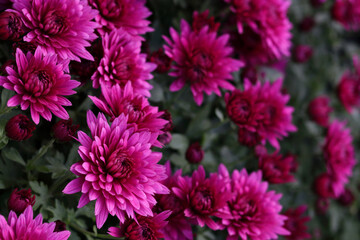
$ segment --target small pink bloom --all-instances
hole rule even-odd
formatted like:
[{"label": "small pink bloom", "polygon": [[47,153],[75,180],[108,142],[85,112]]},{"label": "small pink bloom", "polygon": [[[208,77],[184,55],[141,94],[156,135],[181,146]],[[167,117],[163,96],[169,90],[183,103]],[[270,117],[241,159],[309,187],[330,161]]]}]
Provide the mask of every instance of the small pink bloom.
[{"label": "small pink bloom", "polygon": [[152,134],[146,129],[139,130],[134,124],[129,123],[127,115],[122,114],[113,121],[110,126],[105,116],[100,112],[97,118],[91,111],[88,111],[87,118],[87,122],[91,132],[91,137],[80,131],[78,133],[78,139],[81,144],[78,151],[81,160],[71,166],[70,170],[79,177],[67,184],[63,192],[67,194],[83,193],[79,201],[78,208],[83,207],[91,201],[96,199],[95,208],[96,224],[98,228],[102,227],[109,215],[116,216],[123,224],[127,218],[131,218],[135,219],[137,214],[141,216],[153,216],[152,208],[156,203],[154,196],[156,194],[168,194],[169,190],[160,182],[167,178],[164,166],[157,164],[163,155],[158,152],[152,152],[151,147],[154,140]]},{"label": "small pink bloom", "polygon": [[185,83],[189,83],[195,101],[199,106],[203,101],[203,92],[210,96],[213,92],[219,96],[221,95],[220,88],[233,90],[234,86],[227,81],[232,79],[232,72],[236,71],[243,66],[243,62],[230,58],[232,48],[228,46],[229,35],[223,35],[218,38],[216,32],[210,32],[207,26],[203,27],[199,32],[192,31],[191,27],[185,20],[181,20],[181,32],[179,35],[172,27],[170,30],[171,39],[164,36],[165,40],[169,46],[164,46],[165,52],[175,63],[173,70],[169,75],[177,78],[170,86],[170,91],[177,91],[184,87]]},{"label": "small pink bloom", "polygon": [[314,182],[313,186],[316,193],[320,198],[333,198],[334,196],[334,192],[332,188],[333,183],[334,179],[333,179],[332,175],[331,175],[327,173],[322,173],[321,175],[317,176]]},{"label": "small pink bloom", "polygon": [[63,120],[63,119],[54,124],[52,131],[55,139],[56,139],[62,142],[67,142],[72,140],[73,138],[73,137],[79,128],[79,125],[72,125],[72,120],[71,118],[68,120]]},{"label": "small pink bloom", "polygon": [[329,125],[329,115],[333,110],[329,104],[330,103],[330,99],[326,96],[319,96],[312,100],[309,104],[308,109],[308,113],[311,119],[315,122],[321,126],[326,127]]},{"label": "small pink bloom", "polygon": [[302,20],[299,25],[300,30],[304,32],[308,32],[312,30],[315,25],[316,24],[314,18],[312,17],[306,17],[303,19]]},{"label": "small pink bloom", "polygon": [[226,204],[230,197],[230,192],[226,192],[224,188],[224,181],[220,179],[216,173],[212,173],[209,178],[205,177],[205,169],[200,164],[198,170],[194,171],[192,177],[185,177],[179,176],[177,186],[172,188],[172,190],[185,207],[185,216],[195,221],[200,227],[204,227],[206,225],[213,230],[221,229],[220,223],[215,222],[212,217],[223,218],[228,218],[229,214],[225,211],[220,211],[220,209],[226,208]]},{"label": "small pink bloom", "polygon": [[150,62],[156,63],[157,67],[155,71],[159,73],[165,73],[169,71],[171,67],[172,59],[167,56],[164,52],[163,48],[160,48],[159,50],[152,53],[150,57]]},{"label": "small pink bloom", "polygon": [[39,124],[41,116],[49,122],[52,118],[52,113],[62,119],[68,119],[69,115],[63,106],[71,106],[71,102],[63,96],[75,94],[76,92],[72,89],[77,87],[80,83],[71,79],[70,75],[64,72],[68,66],[68,61],[58,61],[57,55],[53,54],[48,54],[39,46],[33,55],[31,52],[25,54],[18,48],[16,52],[16,68],[6,67],[7,77],[0,76],[0,85],[7,89],[14,91],[16,94],[7,101],[7,106],[12,107],[20,105],[22,111],[30,108],[32,120],[37,124]]},{"label": "small pink bloom", "polygon": [[291,233],[284,228],[285,221],[287,217],[280,214],[282,207],[279,202],[282,194],[277,194],[273,191],[267,191],[268,183],[261,181],[262,176],[261,171],[255,172],[250,174],[244,169],[239,172],[238,170],[234,170],[231,177],[224,165],[220,165],[219,170],[219,177],[222,178],[226,183],[226,190],[232,194],[231,198],[227,203],[229,210],[228,210],[231,214],[230,218],[222,218],[221,225],[227,229],[228,235],[227,240],[236,240],[240,239],[245,240],[249,239],[256,240],[264,240],[277,239],[278,235],[288,235]]},{"label": "small pink bloom", "polygon": [[307,231],[307,226],[304,224],[309,221],[310,221],[311,218],[307,216],[302,216],[306,211],[307,210],[307,206],[306,205],[302,205],[294,209],[289,209],[283,213],[283,214],[289,218],[285,221],[284,228],[288,230],[288,231],[292,234],[284,237],[288,240],[299,240],[311,238],[311,236]]},{"label": "small pink bloom", "polygon": [[99,66],[91,78],[93,81],[93,87],[97,88],[101,85],[104,85],[108,87],[118,84],[123,88],[127,82],[131,82],[135,93],[147,97],[151,96],[149,90],[153,87],[146,81],[153,78],[151,72],[156,69],[156,65],[153,63],[146,62],[146,55],[140,53],[141,47],[141,42],[121,29],[117,29],[108,34],[106,33],[102,40],[104,55],[100,62]]},{"label": "small pink bloom", "polygon": [[346,190],[342,193],[338,199],[338,202],[344,206],[348,206],[352,205],[353,201],[354,203],[355,197],[351,190],[347,188],[344,189]]},{"label": "small pink bloom", "polygon": [[141,95],[135,94],[134,90],[135,90],[132,86],[131,82],[127,82],[122,89],[118,84],[111,87],[102,86],[102,95],[100,99],[96,97],[89,96],[97,107],[103,112],[107,115],[111,117],[111,121],[122,114],[126,115],[128,118],[128,123],[136,124],[139,130],[146,130],[152,133],[152,137],[151,138],[155,140],[153,144],[158,147],[162,147],[162,144],[156,140],[160,134],[164,133],[162,130],[167,122],[166,120],[162,118],[163,112],[159,112],[157,107],[150,106],[148,99]]},{"label": "small pink bloom", "polygon": [[68,231],[54,232],[56,224],[55,222],[49,223],[43,223],[43,217],[39,214],[34,220],[33,215],[33,210],[31,206],[28,206],[23,213],[17,216],[15,212],[10,211],[7,222],[4,216],[0,215],[0,239],[7,240],[18,240],[22,239],[31,240],[44,240],[42,239],[51,240],[67,240],[71,233]]},{"label": "small pink bloom", "polygon": [[91,20],[95,18],[97,12],[88,5],[87,0],[36,0],[32,1],[26,0],[13,0],[13,7],[21,17],[28,32],[24,37],[24,41],[29,42],[41,47],[47,52],[52,54],[56,53],[60,59],[67,60],[73,60],[80,61],[81,58],[93,60],[93,56],[84,48],[90,46],[90,42],[97,38],[94,30],[98,25]]},{"label": "small pink bloom", "polygon": [[299,45],[294,47],[292,55],[293,60],[298,63],[302,63],[306,62],[311,58],[313,54],[313,50],[310,46],[304,45]]},{"label": "small pink bloom", "polygon": [[145,6],[146,0],[89,0],[89,4],[93,7],[99,11],[95,19],[97,23],[102,27],[97,30],[103,35],[112,30],[122,28],[128,33],[135,36],[141,35],[154,30],[150,27],[149,28],[150,21],[145,19],[151,15],[151,13],[148,8]]},{"label": "small pink bloom", "polygon": [[332,188],[335,198],[339,196],[343,193],[345,184],[349,182],[349,178],[352,174],[353,167],[356,163],[354,148],[352,142],[352,137],[350,133],[350,129],[345,127],[345,122],[334,121],[328,128],[327,134],[323,148],[323,154],[326,162],[327,170],[332,178]]}]

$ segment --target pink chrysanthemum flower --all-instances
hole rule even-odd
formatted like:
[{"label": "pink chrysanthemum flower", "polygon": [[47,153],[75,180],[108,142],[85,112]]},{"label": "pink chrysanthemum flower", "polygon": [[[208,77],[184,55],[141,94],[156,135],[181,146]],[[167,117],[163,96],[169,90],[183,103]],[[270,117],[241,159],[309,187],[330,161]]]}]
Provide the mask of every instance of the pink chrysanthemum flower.
[{"label": "pink chrysanthemum flower", "polygon": [[134,90],[131,85],[131,82],[128,82],[123,89],[117,84],[111,87],[102,87],[102,98],[100,99],[96,97],[89,96],[94,103],[100,110],[106,114],[111,117],[111,121],[122,114],[128,115],[128,123],[135,123],[139,130],[146,130],[152,132],[152,139],[155,139],[154,146],[161,147],[162,145],[157,139],[159,135],[163,133],[162,128],[167,124],[166,120],[162,118],[163,112],[159,112],[157,107],[151,106],[148,101],[144,96],[134,94]]},{"label": "pink chrysanthemum flower", "polygon": [[325,96],[319,96],[315,98],[309,103],[308,108],[308,113],[311,119],[315,122],[321,126],[326,127],[330,124],[329,123],[330,114],[333,110],[330,105],[330,98],[324,95]]},{"label": "pink chrysanthemum flower", "polygon": [[198,170],[194,171],[192,177],[186,177],[179,176],[177,186],[172,188],[172,190],[176,196],[180,199],[185,207],[184,215],[188,217],[196,222],[200,227],[204,227],[206,225],[213,230],[221,229],[220,224],[212,219],[212,217],[224,218],[228,218],[229,214],[225,211],[220,211],[220,209],[226,209],[226,202],[231,197],[230,192],[226,192],[224,186],[224,181],[219,178],[216,173],[211,174],[209,178],[205,177],[205,169],[200,165]]},{"label": "pink chrysanthemum flower", "polygon": [[84,48],[90,46],[90,42],[97,38],[93,30],[98,26],[96,22],[92,21],[98,13],[88,5],[87,0],[65,0],[61,1],[55,0],[14,0],[13,8],[20,14],[25,25],[29,32],[24,36],[24,40],[40,46],[48,52],[57,54],[62,59],[81,61],[79,57],[90,60],[94,60],[89,52]]},{"label": "pink chrysanthemum flower", "polygon": [[291,39],[291,35],[290,31],[292,26],[287,16],[287,11],[291,3],[290,1],[286,0],[224,0],[228,3],[231,4],[230,9],[236,16],[236,21],[238,32],[238,34],[233,33],[235,50],[236,48],[241,59],[245,61],[250,65],[266,63],[272,60],[280,59],[281,57],[290,55]]},{"label": "pink chrysanthemum flower", "polygon": [[337,87],[337,93],[338,97],[342,104],[349,113],[351,113],[353,108],[355,107],[359,107],[360,105],[360,61],[359,57],[355,56],[353,58],[353,64],[355,68],[355,72],[347,71],[342,75],[340,82]]},{"label": "pink chrysanthemum flower", "polygon": [[123,114],[113,120],[111,127],[103,114],[99,113],[97,119],[91,111],[88,111],[87,118],[87,122],[91,132],[92,138],[81,131],[78,132],[78,138],[81,145],[78,152],[82,160],[72,165],[70,170],[79,177],[69,183],[62,192],[69,194],[73,194],[77,192],[83,192],[79,201],[78,208],[85,206],[89,201],[96,200],[95,209],[96,223],[98,228],[101,228],[105,222],[109,214],[117,216],[122,224],[125,222],[126,217],[135,218],[135,213],[144,216],[153,216],[151,208],[157,203],[154,197],[155,194],[168,194],[169,190],[159,182],[166,179],[165,167],[156,163],[163,157],[161,153],[151,151],[152,134],[147,130],[139,130],[132,124],[128,124],[128,117]]},{"label": "pink chrysanthemum flower", "polygon": [[229,37],[228,35],[217,36],[216,32],[210,32],[208,26],[204,26],[200,31],[193,31],[188,23],[184,20],[181,21],[181,33],[179,34],[171,27],[170,32],[172,40],[164,36],[165,40],[169,46],[164,46],[165,52],[176,64],[172,66],[174,71],[168,74],[177,78],[170,86],[170,91],[179,91],[188,81],[195,101],[199,106],[203,101],[203,92],[209,95],[213,92],[218,95],[222,95],[219,88],[233,90],[234,86],[227,81],[232,79],[232,72],[239,70],[244,64],[240,61],[230,58],[232,48],[227,45]]},{"label": "pink chrysanthemum flower", "polygon": [[90,5],[97,9],[99,12],[95,19],[101,26],[101,28],[97,30],[103,35],[107,32],[109,32],[114,29],[122,28],[128,33],[134,36],[144,34],[153,30],[150,26],[149,28],[150,21],[144,20],[152,14],[146,6],[145,7],[146,0],[89,0]]},{"label": "pink chrysanthemum flower", "polygon": [[345,29],[355,31],[360,29],[360,0],[336,0],[332,8],[332,17],[341,24],[342,24]]},{"label": "pink chrysanthemum flower", "polygon": [[227,203],[231,215],[230,219],[222,219],[221,223],[223,227],[227,228],[228,234],[227,240],[238,240],[239,236],[243,240],[251,239],[254,240],[264,240],[277,239],[279,235],[287,235],[290,233],[284,228],[284,224],[286,217],[280,214],[282,207],[279,202],[282,194],[276,194],[275,191],[267,191],[268,183],[261,180],[262,175],[260,171],[249,174],[244,168],[242,171],[235,170],[230,177],[225,166],[221,164],[219,168],[219,176],[223,179],[228,180],[226,187],[227,191],[232,193],[232,197]]},{"label": "pink chrysanthemum flower", "polygon": [[133,219],[127,219],[124,224],[121,225],[120,228],[114,227],[109,227],[109,235],[116,237],[125,237],[126,240],[155,240],[162,239],[164,236],[161,231],[167,224],[167,221],[165,221],[171,213],[171,211],[167,210],[160,213],[156,214],[152,217],[137,216],[137,222]]},{"label": "pink chrysanthemum flower", "polygon": [[192,240],[193,238],[192,228],[191,225],[187,219],[184,214],[185,207],[182,202],[173,192],[172,188],[177,186],[178,179],[182,172],[181,169],[172,174],[170,166],[169,160],[165,165],[168,178],[161,182],[170,190],[170,194],[162,195],[156,195],[157,204],[154,206],[156,212],[161,212],[165,210],[170,210],[171,214],[168,218],[168,224],[161,230],[164,235],[164,240],[174,240],[172,239],[181,240]]},{"label": "pink chrysanthemum flower", "polygon": [[339,197],[343,193],[345,184],[350,180],[348,179],[352,174],[352,170],[356,162],[354,150],[352,143],[352,137],[349,128],[346,128],[344,122],[334,121],[329,127],[323,148],[323,152],[329,174],[332,176],[332,189],[334,193],[335,197]]},{"label": "pink chrysanthemum flower", "polygon": [[289,100],[290,96],[281,92],[282,80],[279,79],[273,83],[267,82],[262,85],[258,81],[254,86],[245,78],[244,91],[234,90],[231,94],[227,93],[225,97],[227,112],[230,117],[239,127],[251,132],[256,132],[264,144],[266,140],[277,149],[281,148],[277,140],[285,136],[290,132],[296,131],[296,127],[291,123],[292,119],[292,114],[294,108],[286,105]]},{"label": "pink chrysanthemum flower", "polygon": [[156,69],[156,64],[148,62],[146,62],[146,54],[140,54],[141,48],[141,42],[125,32],[122,28],[117,30],[113,30],[110,34],[105,34],[102,42],[104,51],[104,55],[100,62],[99,67],[92,77],[93,83],[93,87],[97,89],[100,85],[110,86],[118,84],[123,88],[128,81],[132,82],[132,86],[136,94],[140,94],[146,97],[150,97],[151,95],[149,90],[153,87],[146,80],[153,79],[151,72]]},{"label": "pink chrysanthemum flower", "polygon": [[288,209],[288,210],[284,212],[284,215],[288,217],[288,218],[285,222],[284,228],[291,232],[291,234],[285,237],[288,240],[301,240],[311,238],[311,236],[307,231],[307,226],[304,224],[309,221],[310,221],[310,217],[306,216],[302,216],[305,212],[307,210],[307,206],[306,205],[302,205],[294,209]]},{"label": "pink chrysanthemum flower", "polygon": [[18,216],[17,216],[15,212],[11,211],[8,217],[8,221],[0,214],[0,239],[5,240],[38,240],[42,239],[51,240],[67,240],[71,233],[68,231],[54,232],[56,224],[55,222],[49,223],[44,223],[41,215],[40,214],[33,220],[33,210],[31,206],[28,206],[24,212]]},{"label": "pink chrysanthemum flower", "polygon": [[295,157],[291,154],[283,156],[277,152],[270,154],[266,154],[260,155],[259,160],[259,168],[262,171],[264,179],[270,183],[277,184],[286,183],[295,181],[293,174],[294,166],[296,166]]},{"label": "pink chrysanthemum flower", "polygon": [[77,93],[72,89],[77,87],[80,83],[71,79],[70,75],[63,73],[68,66],[68,61],[57,61],[57,54],[46,54],[42,48],[38,47],[33,55],[30,51],[26,55],[18,48],[16,52],[16,68],[6,67],[7,77],[0,76],[0,85],[5,88],[16,92],[15,96],[9,99],[7,104],[10,108],[19,105],[23,111],[30,107],[31,116],[33,121],[38,124],[41,116],[49,122],[52,117],[52,113],[62,119],[68,119],[69,115],[63,106],[71,106],[71,102],[63,96],[70,95]]}]

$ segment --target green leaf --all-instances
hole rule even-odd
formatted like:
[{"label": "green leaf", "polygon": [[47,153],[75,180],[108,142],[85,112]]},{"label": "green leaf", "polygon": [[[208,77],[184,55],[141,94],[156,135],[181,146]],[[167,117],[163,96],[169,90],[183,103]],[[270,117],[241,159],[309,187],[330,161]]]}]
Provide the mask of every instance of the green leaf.
[{"label": "green leaf", "polygon": [[12,147],[8,149],[4,149],[2,152],[3,157],[20,164],[20,165],[25,166],[26,164],[24,160],[20,154],[15,148]]},{"label": "green leaf", "polygon": [[51,193],[49,191],[48,186],[43,183],[43,182],[32,181],[29,183],[32,190],[32,191],[36,193],[36,202],[34,206],[34,209],[36,209],[40,207],[40,206],[43,208],[48,206],[49,205],[49,201],[52,197]]},{"label": "green leaf", "polygon": [[67,216],[66,217],[67,213],[66,208],[60,201],[56,199],[55,202],[55,207],[48,207],[47,210],[51,212],[53,215],[53,216],[49,221],[51,222],[57,220],[65,220]]},{"label": "green leaf", "polygon": [[189,145],[189,141],[185,135],[179,134],[173,134],[172,137],[172,139],[169,145],[170,148],[177,150],[182,153],[185,153]]}]

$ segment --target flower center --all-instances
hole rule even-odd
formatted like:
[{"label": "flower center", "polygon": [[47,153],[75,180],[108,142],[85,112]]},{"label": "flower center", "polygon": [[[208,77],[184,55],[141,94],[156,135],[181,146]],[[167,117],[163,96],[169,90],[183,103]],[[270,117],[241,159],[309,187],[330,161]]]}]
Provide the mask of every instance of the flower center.
[{"label": "flower center", "polygon": [[231,119],[236,123],[246,123],[250,115],[251,111],[251,110],[249,102],[243,99],[236,97],[238,98],[233,99],[228,106],[228,113]]},{"label": "flower center", "polygon": [[44,22],[44,26],[43,30],[49,35],[55,35],[64,32],[68,29],[68,23],[65,17],[60,16],[55,13],[51,13],[51,14],[47,16]]},{"label": "flower center", "polygon": [[235,218],[236,222],[240,224],[245,223],[250,221],[254,221],[254,218],[258,210],[257,206],[256,201],[249,199],[245,197],[239,196],[236,200],[232,202],[232,206],[231,206],[234,212],[236,212],[232,215],[237,217]]},{"label": "flower center", "polygon": [[199,189],[195,194],[192,201],[194,210],[198,212],[205,212],[211,209],[212,207],[213,197],[210,191],[206,189]]},{"label": "flower center", "polygon": [[97,1],[101,15],[105,18],[109,20],[112,20],[118,18],[122,15],[124,9],[121,3],[120,4],[118,0],[97,0]]},{"label": "flower center", "polygon": [[126,58],[118,61],[114,60],[116,61],[116,66],[114,62],[113,61],[112,66],[115,65],[112,70],[112,74],[115,75],[116,80],[115,78],[116,83],[120,84],[121,87],[125,86],[126,82],[132,79],[133,77],[133,64],[130,59]]},{"label": "flower center", "polygon": [[41,71],[36,71],[30,74],[29,78],[25,84],[25,89],[29,92],[36,97],[38,97],[42,95],[44,95],[50,92],[52,85],[53,85],[51,76],[45,71],[43,70],[39,70]]},{"label": "flower center", "polygon": [[191,83],[202,82],[207,74],[210,68],[211,69],[213,64],[212,61],[211,56],[208,55],[200,50],[194,50],[192,54],[192,56],[188,64],[187,65],[187,69],[186,74],[188,79]]},{"label": "flower center", "polygon": [[133,166],[133,162],[128,158],[126,154],[120,153],[115,158],[110,160],[108,164],[106,166],[106,172],[107,172],[116,178],[128,178],[131,174]]}]

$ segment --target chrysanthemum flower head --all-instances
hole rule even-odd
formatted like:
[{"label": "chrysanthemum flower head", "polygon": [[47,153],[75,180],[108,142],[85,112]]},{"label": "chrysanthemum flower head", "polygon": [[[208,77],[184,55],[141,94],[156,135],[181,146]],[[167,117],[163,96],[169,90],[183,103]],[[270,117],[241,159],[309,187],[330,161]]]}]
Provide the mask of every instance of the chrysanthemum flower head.
[{"label": "chrysanthemum flower head", "polygon": [[344,122],[334,121],[328,128],[327,134],[323,148],[323,152],[329,174],[332,176],[332,189],[334,193],[335,197],[340,196],[344,190],[344,185],[350,180],[348,179],[352,174],[352,170],[356,162],[354,150],[352,143],[352,137],[349,128],[346,128]]},{"label": "chrysanthemum flower head", "polygon": [[353,108],[355,107],[359,107],[360,105],[360,61],[359,57],[355,56],[353,58],[353,64],[355,68],[355,72],[347,71],[342,75],[340,82],[337,87],[337,93],[338,97],[342,104],[349,113],[352,112]]},{"label": "chrysanthemum flower head", "polygon": [[167,218],[168,224],[161,230],[164,235],[164,239],[167,240],[177,239],[178,240],[192,240],[193,238],[192,227],[188,220],[184,214],[185,207],[183,204],[181,199],[176,196],[172,189],[172,188],[177,186],[178,179],[182,172],[181,169],[172,174],[169,160],[165,165],[168,178],[161,182],[170,190],[169,194],[156,195],[157,204],[154,206],[155,212],[159,213],[165,210],[171,210],[171,215]]},{"label": "chrysanthemum flower head", "polygon": [[124,224],[121,225],[120,228],[114,227],[109,227],[109,235],[116,237],[125,237],[126,240],[153,240],[162,239],[165,237],[161,231],[167,224],[166,219],[170,216],[171,212],[170,210],[166,210],[151,217],[138,216],[136,221],[133,219],[127,219]]},{"label": "chrysanthemum flower head", "polygon": [[132,82],[132,86],[136,94],[140,94],[146,97],[151,97],[149,90],[153,87],[146,81],[153,78],[151,72],[156,69],[156,64],[148,62],[146,62],[146,54],[141,54],[141,42],[121,29],[111,31],[113,32],[104,35],[102,44],[103,44],[104,53],[103,57],[100,61],[99,67],[92,77],[93,83],[93,87],[97,88],[101,85],[110,86],[118,84],[123,88],[128,81]]},{"label": "chrysanthemum flower head", "polygon": [[360,0],[336,0],[333,5],[332,10],[332,17],[337,21],[346,29],[355,31],[360,29]]},{"label": "chrysanthemum flower head", "polygon": [[289,100],[290,96],[281,92],[282,81],[280,78],[273,83],[267,82],[262,85],[259,81],[253,86],[246,78],[243,91],[235,90],[230,94],[225,94],[225,99],[227,106],[227,112],[230,117],[239,127],[251,132],[256,132],[264,144],[266,140],[277,149],[281,148],[277,140],[285,136],[290,132],[296,131],[296,127],[291,123],[292,119],[292,114],[294,108],[286,105]]},{"label": "chrysanthemum flower head", "polygon": [[250,174],[244,169],[240,171],[236,170],[230,176],[225,166],[220,164],[219,171],[219,176],[223,179],[228,179],[226,187],[228,191],[232,193],[232,197],[227,203],[231,216],[229,219],[222,219],[221,223],[223,227],[227,228],[228,235],[227,240],[236,240],[240,239],[245,240],[249,239],[256,240],[264,240],[277,239],[279,235],[288,235],[289,233],[284,227],[285,216],[280,214],[282,207],[279,202],[282,194],[276,194],[275,191],[267,191],[268,183],[260,181],[262,176],[261,171],[255,172]]},{"label": "chrysanthemum flower head", "polygon": [[162,158],[161,153],[151,151],[152,134],[147,130],[138,130],[135,124],[128,124],[128,116],[122,114],[113,121],[110,126],[104,115],[100,112],[97,118],[90,110],[87,115],[87,122],[91,132],[91,138],[80,130],[78,133],[78,138],[81,145],[78,152],[82,159],[78,162],[72,165],[70,170],[79,177],[69,183],[62,192],[68,194],[72,194],[78,192],[82,192],[78,207],[80,208],[86,205],[89,201],[96,200],[95,209],[96,223],[98,228],[102,227],[109,214],[117,216],[121,223],[124,223],[126,218],[135,218],[135,213],[141,216],[153,216],[152,208],[156,203],[154,196],[156,194],[168,194],[169,190],[159,182],[166,179],[165,167],[156,163]]},{"label": "chrysanthemum flower head", "polygon": [[309,221],[310,221],[310,217],[306,216],[303,216],[306,210],[307,210],[307,206],[306,205],[302,205],[294,209],[289,209],[283,213],[283,214],[289,218],[285,221],[285,224],[284,226],[291,234],[287,236],[286,237],[287,240],[301,240],[311,238],[311,236],[307,231],[307,226],[304,224]]},{"label": "chrysanthemum flower head", "polygon": [[224,181],[218,177],[216,173],[212,174],[206,179],[204,167],[199,166],[198,170],[194,171],[192,177],[185,177],[179,176],[177,186],[172,188],[172,190],[178,198],[180,198],[185,207],[184,215],[188,217],[196,222],[200,227],[204,227],[205,225],[214,230],[222,229],[221,228],[220,224],[215,221],[210,217],[227,218],[229,214],[225,211],[220,211],[220,209],[226,209],[226,203],[230,196],[230,192],[226,192],[224,186]]},{"label": "chrysanthemum flower head", "polygon": [[8,217],[8,221],[0,214],[0,239],[5,240],[38,240],[42,239],[51,240],[66,240],[70,237],[70,232],[68,231],[54,232],[56,226],[55,222],[49,223],[43,223],[43,217],[39,214],[34,220],[33,215],[33,210],[31,206],[28,206],[23,213],[17,216],[15,212],[11,211]]},{"label": "chrysanthemum flower head", "polygon": [[292,26],[287,16],[287,11],[290,5],[290,1],[286,0],[250,0],[246,1],[240,0],[225,0],[228,4],[229,2],[231,11],[236,14],[236,23],[238,30],[238,34],[233,33],[234,35],[234,45],[241,59],[245,61],[249,64],[260,64],[269,62],[271,60],[279,59],[283,56],[290,56],[291,36],[290,30]]},{"label": "chrysanthemum flower head", "polygon": [[150,21],[145,19],[151,15],[151,13],[148,8],[145,7],[146,0],[89,0],[90,5],[98,10],[99,12],[95,19],[102,26],[98,30],[102,35],[106,32],[110,32],[111,30],[116,29],[122,28],[128,33],[135,36],[144,34],[153,30],[150,26],[149,28]]},{"label": "chrysanthemum flower head", "polygon": [[309,104],[308,109],[308,113],[311,119],[315,122],[321,126],[326,127],[328,126],[329,122],[330,114],[333,110],[330,105],[330,99],[326,96],[319,96],[312,100]]},{"label": "chrysanthemum flower head", "polygon": [[19,13],[29,33],[24,36],[24,40],[40,46],[48,52],[57,54],[62,59],[75,60],[79,62],[81,58],[93,60],[93,56],[84,48],[90,46],[90,42],[97,38],[94,31],[98,24],[92,20],[97,15],[97,11],[91,8],[88,4],[87,0],[27,0],[14,0],[13,8]]},{"label": "chrysanthemum flower head", "polygon": [[181,20],[181,32],[179,35],[172,27],[170,30],[171,39],[164,36],[165,40],[169,46],[164,46],[165,52],[176,63],[173,67],[173,72],[168,74],[177,78],[170,86],[170,91],[177,91],[184,87],[185,83],[189,83],[195,101],[199,106],[203,101],[203,93],[209,95],[214,93],[221,96],[220,88],[233,90],[234,86],[227,81],[232,79],[232,72],[239,70],[239,68],[244,64],[240,61],[230,58],[232,48],[227,45],[229,37],[228,35],[217,36],[216,32],[210,32],[208,26],[204,26],[200,31],[193,31],[190,26],[185,20]]},{"label": "chrysanthemum flower head", "polygon": [[72,89],[77,87],[80,83],[71,79],[70,75],[63,73],[68,66],[68,61],[57,61],[57,54],[49,54],[38,46],[34,54],[30,52],[25,54],[18,48],[16,52],[16,66],[14,69],[10,67],[5,68],[9,76],[6,77],[0,76],[0,85],[5,88],[16,92],[15,96],[9,99],[7,104],[10,108],[19,105],[23,111],[30,107],[31,116],[33,121],[38,124],[41,116],[49,122],[52,117],[52,113],[62,119],[68,119],[69,115],[63,106],[71,106],[71,102],[63,96],[70,95],[76,93]]},{"label": "chrysanthemum flower head", "polygon": [[123,89],[117,84],[111,87],[102,87],[102,98],[100,99],[96,97],[89,96],[97,107],[106,114],[111,117],[111,120],[113,120],[117,117],[123,114],[128,116],[128,123],[135,123],[139,129],[145,129],[151,132],[153,136],[152,139],[156,139],[155,140],[154,145],[160,147],[163,145],[156,140],[160,134],[162,134],[161,129],[166,125],[167,121],[161,117],[165,112],[159,112],[157,107],[151,106],[148,101],[145,97],[141,95],[135,94],[131,82],[127,82]]}]

